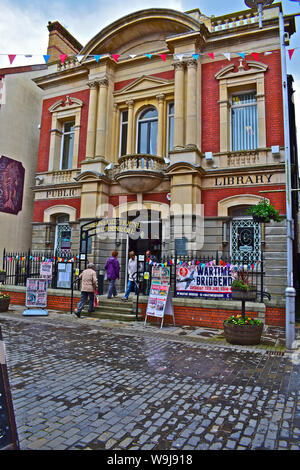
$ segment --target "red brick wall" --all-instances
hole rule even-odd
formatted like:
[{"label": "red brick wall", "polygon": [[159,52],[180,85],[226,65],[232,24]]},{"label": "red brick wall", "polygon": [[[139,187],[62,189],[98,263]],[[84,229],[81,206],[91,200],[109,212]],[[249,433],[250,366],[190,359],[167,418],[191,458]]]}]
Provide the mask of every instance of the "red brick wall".
[{"label": "red brick wall", "polygon": [[[47,308],[53,310],[70,311],[71,305],[71,297],[61,296],[47,295]],[[11,296],[10,297],[10,304],[15,305],[25,305],[25,292],[17,292],[1,291]],[[79,301],[79,297],[73,297],[73,312],[76,307]]]},{"label": "red brick wall", "polygon": [[285,309],[281,308],[267,307],[266,309],[265,320],[266,324],[274,326],[285,326]]},{"label": "red brick wall", "polygon": [[[223,327],[223,321],[231,315],[240,313],[240,310],[228,310],[203,308],[186,306],[173,305],[174,310],[175,322],[176,325],[184,325],[222,329]],[[173,320],[171,316],[166,315],[164,318],[164,323],[169,324],[173,324]],[[139,304],[144,318],[145,318],[146,304]],[[246,311],[246,315],[253,317],[257,317],[257,312]],[[148,316],[146,321],[155,322],[158,320],[153,316]]]},{"label": "red brick wall", "polygon": [[[245,194],[252,194],[261,196],[263,195],[258,191],[269,191],[281,189],[285,189],[285,185],[270,185],[266,186],[260,185],[262,186],[248,186],[229,188],[216,188],[212,189],[202,190],[201,195],[201,203],[204,204],[204,216],[217,216],[218,210],[217,206],[219,201],[228,197],[233,196]],[[270,199],[271,204],[282,214],[286,214],[285,199],[285,192],[266,192],[263,196]]]},{"label": "red brick wall", "polygon": [[[202,66],[202,152],[211,151],[216,153],[220,151],[220,135],[219,106],[218,102],[219,98],[219,82],[214,75],[222,68],[229,64],[228,60],[212,61]],[[280,55],[280,51],[273,51],[272,54],[266,56],[262,53],[258,54],[258,61],[265,64],[269,67],[265,73],[265,92],[266,114],[266,136],[267,146],[278,145],[284,145],[282,105],[281,76]],[[233,58],[232,60],[236,65],[235,72],[239,63],[239,58]],[[245,60],[254,60],[250,54]]]},{"label": "red brick wall", "polygon": [[43,222],[44,218],[44,210],[52,206],[64,204],[76,208],[76,219],[79,219],[80,215],[80,210],[81,198],[63,198],[59,199],[56,199],[37,201],[34,202],[34,209],[33,222]]},{"label": "red brick wall", "polygon": [[[230,315],[240,313],[240,310],[226,310],[221,308],[221,302],[219,309],[213,309],[196,307],[173,305],[176,325],[186,325],[204,327],[208,327],[222,329],[224,320],[230,316]],[[279,326],[285,326],[285,309],[283,308],[266,307],[265,321],[266,325]],[[71,303],[71,298],[66,296],[50,295],[48,293],[47,302],[47,308],[53,310],[70,311]],[[12,292],[3,290],[3,292],[10,295],[11,299],[10,303],[13,305],[25,305],[25,292]],[[146,303],[139,303],[139,308],[141,311],[144,319],[147,305]],[[163,322],[167,324],[172,324],[173,320],[171,316],[166,315]],[[73,297],[73,312],[76,307],[80,297]],[[246,311],[246,315],[253,317],[257,317],[257,312]],[[148,316],[146,321],[153,322],[157,321],[156,317]]]},{"label": "red brick wall", "polygon": [[[50,146],[50,134],[52,115],[49,111],[49,108],[57,101],[61,99],[65,100],[67,95],[62,95],[49,99],[43,101],[41,125],[37,172],[43,172],[48,171],[49,154]],[[82,100],[84,104],[81,109],[81,114],[79,147],[78,160],[80,162],[85,159],[86,147],[87,128],[88,118],[89,96],[90,90],[83,90],[83,91],[71,93],[69,96]]]}]

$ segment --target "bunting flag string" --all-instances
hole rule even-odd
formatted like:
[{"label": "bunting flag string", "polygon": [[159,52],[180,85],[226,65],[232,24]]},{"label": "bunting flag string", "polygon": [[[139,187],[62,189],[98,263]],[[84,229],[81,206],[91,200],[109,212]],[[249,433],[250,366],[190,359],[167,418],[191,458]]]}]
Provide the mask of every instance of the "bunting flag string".
[{"label": "bunting flag string", "polygon": [[[168,56],[171,56],[181,62],[185,58],[189,58],[193,57],[197,62],[200,56],[208,56],[211,60],[215,60],[217,57],[224,56],[228,61],[232,60],[234,55],[240,57],[245,61],[246,55],[251,55],[257,62],[259,59],[259,54],[268,55],[272,54],[273,51],[258,52],[254,51],[255,52],[228,52],[216,53],[212,52],[206,53],[201,52],[199,53],[189,52],[177,54],[169,53],[162,53],[156,52],[140,54],[129,54],[125,56],[125,59],[131,58],[132,59],[144,57],[150,59],[154,56],[159,56],[165,63]],[[97,64],[102,57],[112,57],[116,64],[121,56],[117,54],[111,54],[108,53],[104,54],[98,54],[85,56],[81,54],[73,55],[63,54],[59,55],[62,66],[66,63],[68,59],[75,59],[80,63],[84,58],[89,59],[94,58]],[[51,55],[45,54],[46,55],[32,54],[6,54],[0,53],[0,56],[7,56],[11,65],[17,57],[24,57],[27,59],[31,59],[35,57],[43,57],[45,64],[49,62]],[[288,50],[289,59],[291,60],[295,50],[300,48],[296,46]]]}]

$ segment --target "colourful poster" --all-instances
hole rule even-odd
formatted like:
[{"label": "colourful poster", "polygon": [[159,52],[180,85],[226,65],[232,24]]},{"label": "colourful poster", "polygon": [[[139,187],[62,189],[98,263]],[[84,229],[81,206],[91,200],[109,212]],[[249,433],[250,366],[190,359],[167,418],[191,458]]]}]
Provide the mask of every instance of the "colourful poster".
[{"label": "colourful poster", "polygon": [[176,270],[176,293],[177,297],[181,296],[190,297],[221,298],[231,298],[231,285],[233,280],[230,269],[229,267],[221,266],[213,266],[189,265],[185,266],[181,265],[177,265]]},{"label": "colourful poster", "polygon": [[42,308],[47,306],[47,283],[46,279],[27,279],[26,290],[26,307],[38,307]]}]

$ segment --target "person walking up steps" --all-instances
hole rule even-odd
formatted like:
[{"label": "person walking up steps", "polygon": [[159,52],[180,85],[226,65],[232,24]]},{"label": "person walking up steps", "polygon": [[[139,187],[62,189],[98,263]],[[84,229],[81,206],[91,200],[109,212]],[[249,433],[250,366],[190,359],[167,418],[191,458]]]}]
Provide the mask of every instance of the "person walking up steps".
[{"label": "person walking up steps", "polygon": [[124,301],[128,301],[128,298],[132,289],[132,288],[135,284],[137,273],[137,258],[134,251],[131,251],[129,254],[130,257],[128,261],[128,283],[126,292],[124,298],[121,299]]},{"label": "person walking up steps", "polygon": [[94,311],[94,301],[95,291],[98,287],[98,284],[94,264],[90,263],[84,271],[80,274],[79,278],[82,282],[81,289],[81,296],[77,308],[74,312],[79,319],[82,310],[88,299],[89,301],[88,312],[91,313]]},{"label": "person walking up steps", "polygon": [[118,259],[117,261],[118,251],[113,251],[111,257],[107,260],[105,265],[104,268],[106,270],[107,274],[107,278],[109,281],[109,286],[107,298],[110,299],[108,298],[116,297],[117,295],[115,284],[116,279],[119,279],[119,275],[120,267]]}]

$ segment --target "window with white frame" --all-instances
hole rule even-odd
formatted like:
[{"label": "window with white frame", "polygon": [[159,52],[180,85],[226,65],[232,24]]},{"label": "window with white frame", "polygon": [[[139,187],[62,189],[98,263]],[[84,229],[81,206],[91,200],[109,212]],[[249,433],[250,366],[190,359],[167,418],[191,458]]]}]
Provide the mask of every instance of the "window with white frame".
[{"label": "window with white frame", "polygon": [[138,153],[156,155],[157,151],[158,122],[158,113],[155,107],[151,107],[145,109],[140,115],[138,119],[138,127],[137,150]]},{"label": "window with white frame", "polygon": [[168,124],[168,152],[173,149],[174,143],[174,104],[173,102],[168,104],[168,118],[167,120]]},{"label": "window with white frame", "polygon": [[128,110],[121,112],[120,132],[120,148],[119,155],[121,156],[126,155],[127,151],[127,142],[128,122]]},{"label": "window with white frame", "polygon": [[254,90],[253,92],[233,94],[231,97],[231,143],[232,151],[257,149],[258,143],[257,111],[257,104],[256,93]]},{"label": "window with white frame", "polygon": [[232,218],[231,223],[231,231],[230,242],[231,256],[234,262],[246,264],[254,263],[260,261],[261,257],[261,227],[259,223],[253,221],[252,217],[246,214],[249,206],[237,206],[229,209],[229,214]]},{"label": "window with white frame", "polygon": [[61,157],[60,168],[61,170],[72,169],[73,167],[73,161],[74,139],[74,131],[75,121],[69,121],[63,123],[62,133],[61,152]]}]

